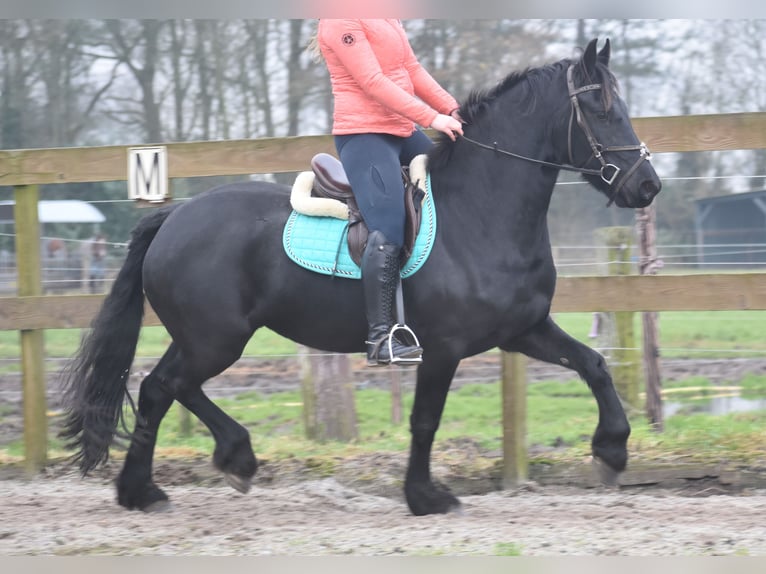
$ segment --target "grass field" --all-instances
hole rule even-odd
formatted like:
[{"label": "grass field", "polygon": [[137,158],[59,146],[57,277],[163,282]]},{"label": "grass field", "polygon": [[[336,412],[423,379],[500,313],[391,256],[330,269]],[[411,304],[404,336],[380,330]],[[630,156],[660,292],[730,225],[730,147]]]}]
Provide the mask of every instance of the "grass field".
[{"label": "grass field", "polygon": [[[312,456],[343,456],[361,452],[402,451],[407,450],[410,436],[407,424],[392,425],[389,417],[391,397],[386,391],[367,389],[356,392],[360,439],[349,444],[317,444],[304,439],[300,414],[302,406],[299,392],[263,395],[253,392],[215,402],[251,430],[254,449],[268,458]],[[721,460],[766,465],[766,411],[762,411],[715,416],[693,412],[694,400],[686,399],[689,406],[681,415],[667,418],[665,433],[654,433],[642,416],[634,416],[630,448],[633,459],[664,460],[670,458]],[[528,444],[532,447],[544,447],[550,451],[536,459],[580,460],[589,453],[589,441],[597,421],[597,407],[585,384],[579,381],[549,381],[530,384],[528,396]],[[663,313],[661,317],[661,338],[664,356],[689,357],[766,356],[765,312],[723,312]],[[469,437],[488,450],[501,449],[501,415],[500,388],[498,384],[467,385],[450,393],[437,441]],[[173,408],[162,425],[158,452],[212,452],[213,443],[207,430],[199,424],[195,425],[191,436],[181,436],[178,409]],[[295,344],[265,330],[257,333],[246,349],[245,355],[287,355],[295,353]],[[81,330],[51,330],[46,333],[46,350],[49,357],[68,357],[77,346]],[[156,357],[162,354],[170,339],[162,327],[143,330],[139,346],[139,356]],[[559,314],[556,318],[560,325],[578,339],[588,342],[591,314]],[[18,355],[18,335],[14,332],[1,332],[0,337],[0,358],[7,360],[2,368],[9,369]],[[742,381],[742,396],[766,398],[766,376],[751,376]],[[696,401],[703,401],[715,391],[708,380],[695,378],[677,383],[676,387],[695,387]],[[23,454],[20,438],[0,448],[0,459],[18,459]],[[50,446],[53,457],[63,454],[60,443],[52,437]],[[413,394],[405,393],[403,409],[409,413]]]},{"label": "grass field", "polygon": [[[666,357],[685,357],[694,358],[704,354],[709,357],[766,356],[766,311],[699,311],[695,312],[664,312],[659,314],[659,335],[662,355]],[[591,313],[562,313],[555,316],[558,324],[570,334],[579,340],[588,343],[587,337],[591,323]],[[641,345],[640,339],[642,331],[641,314],[636,312],[634,329],[637,339],[637,346]]]},{"label": "grass field", "polygon": [[[766,311],[709,311],[705,312],[665,312],[660,315],[660,341],[664,357],[695,357],[703,353],[708,356],[726,357],[737,356],[766,356]],[[295,354],[296,344],[262,328],[255,334],[245,349],[245,356]],[[81,335],[81,329],[47,330],[45,336],[46,354],[50,357],[69,357],[74,353]],[[149,357],[160,357],[171,341],[163,327],[150,327],[142,330],[138,348],[138,356]],[[561,313],[554,317],[560,326],[577,339],[586,343],[592,342],[588,337],[592,317],[591,313]],[[18,332],[1,331],[0,336],[0,359],[14,359],[20,356]],[[641,316],[636,312],[635,319],[636,345],[640,346]]]},{"label": "grass field", "polygon": [[[408,447],[410,435],[407,423],[393,424],[390,418],[391,394],[379,389],[358,390],[355,395],[360,438],[350,443],[315,443],[304,438],[301,417],[302,400],[299,392],[286,392],[263,395],[255,391],[214,402],[250,430],[254,450],[268,459],[334,457],[376,452],[404,452]],[[653,432],[642,414],[631,418],[633,428],[629,448],[633,460],[654,461],[681,460],[685,461],[716,462],[761,466],[766,465],[766,410],[713,416],[694,412],[693,406],[715,392],[713,385],[703,379],[696,378],[692,381],[674,384],[671,389],[694,385],[694,398],[686,401],[690,407],[684,414],[667,417],[664,433]],[[547,452],[532,457],[532,462],[578,462],[590,453],[589,441],[598,420],[597,406],[586,385],[580,381],[547,381],[531,384],[528,391],[527,439],[530,450]],[[501,450],[501,389],[498,383],[466,385],[450,393],[436,441],[469,438],[487,451]],[[181,433],[180,408],[173,408],[163,422],[159,439],[158,456],[179,453],[210,454],[215,446],[208,430],[195,420],[190,436]],[[745,395],[766,397],[766,376],[751,376],[741,382]],[[23,452],[20,438],[0,448],[0,460],[20,459]],[[50,449],[53,458],[66,455],[59,440],[51,436]],[[413,399],[411,391],[403,397],[404,412],[409,412]]]}]

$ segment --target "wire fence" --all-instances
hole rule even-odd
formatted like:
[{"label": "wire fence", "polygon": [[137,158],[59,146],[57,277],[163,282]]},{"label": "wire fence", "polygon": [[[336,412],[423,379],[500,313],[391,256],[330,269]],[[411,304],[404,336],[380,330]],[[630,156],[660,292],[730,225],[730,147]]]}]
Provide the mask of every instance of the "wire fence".
[{"label": "wire fence", "polygon": [[[45,293],[66,292],[105,293],[118,272],[126,254],[126,242],[107,242],[107,254],[98,274],[91,273],[91,260],[87,252],[90,245],[89,240],[68,239],[63,237],[43,237],[43,251],[46,242],[55,240],[66,245],[54,258],[44,254],[41,258],[42,286]],[[766,269],[766,243],[718,243],[705,245],[704,253],[699,244],[657,244],[657,264],[663,273],[712,272],[717,270],[732,271],[753,271]],[[563,276],[580,275],[605,275],[610,265],[624,262],[606,259],[607,246],[591,244],[587,245],[553,245],[554,261],[559,274]],[[0,293],[13,294],[16,290],[16,255],[7,251],[0,251]],[[639,258],[637,252],[631,258],[637,274]],[[15,236],[1,232],[0,236]]]},{"label": "wire fence", "polygon": [[[108,250],[106,268],[96,276],[90,273],[89,251],[93,238],[77,239],[58,236],[41,236],[42,280],[44,292],[78,291],[83,292],[105,292],[125,257],[128,240],[104,242]],[[685,273],[695,270],[703,271],[722,270],[727,272],[736,270],[751,271],[766,268],[766,242],[738,242],[733,239],[747,232],[766,237],[766,226],[750,229],[738,227],[715,229],[718,237],[732,236],[732,241],[692,243],[657,243],[657,265],[665,273]],[[605,274],[609,265],[622,262],[606,260],[607,246],[586,242],[576,241],[553,246],[554,259],[558,272],[563,275],[580,275]],[[0,250],[0,293],[14,293],[16,288],[15,255],[7,250]],[[663,177],[664,182],[730,180],[735,182],[766,178],[766,174],[738,175],[680,176]],[[135,202],[127,199],[89,200],[90,204],[122,204]],[[63,246],[54,258],[47,256],[46,247],[54,244]],[[586,181],[558,181],[557,186],[586,186]],[[15,233],[0,232],[0,237],[16,238]],[[638,266],[638,254],[635,249],[631,260]],[[190,197],[179,197],[173,201],[186,201]]]},{"label": "wire fence", "polygon": [[[126,256],[127,241],[105,241],[106,257],[97,274],[92,273],[91,258],[92,238],[79,239],[56,236],[41,236],[42,285],[44,293],[106,293]],[[657,245],[657,259],[663,273],[721,270],[731,271],[736,270],[751,271],[766,267],[766,243],[752,242],[729,243],[721,242],[702,245],[694,243],[661,243]],[[623,262],[606,260],[608,246],[595,244],[553,245],[555,263],[560,275],[606,274],[609,265]],[[663,359],[663,365],[671,367],[692,361],[699,365],[710,364],[723,360],[732,361],[766,360],[766,351],[756,349],[692,348],[663,348],[663,353],[688,357],[683,359]],[[244,375],[254,378],[282,376],[273,372],[273,362],[278,360],[281,369],[300,370],[298,355],[257,355],[244,358],[232,368],[244,369]],[[499,381],[499,360],[490,360],[464,361],[452,385]],[[2,249],[0,253],[0,294],[14,294],[16,290],[16,262],[14,253]],[[531,375],[531,381],[576,376],[556,366],[539,364]],[[766,174],[747,176],[685,176],[663,177],[663,181],[740,180],[766,178]],[[16,358],[0,358],[0,369],[4,376],[20,376],[20,360]],[[48,356],[45,363],[49,376],[55,376],[67,359]],[[131,379],[142,378],[144,365],[156,362],[159,357],[139,357]],[[212,380],[205,388],[213,393],[237,391],[239,387],[219,386]],[[402,384],[414,386],[414,370],[403,371]],[[134,203],[129,199],[89,200],[93,204]],[[608,357],[613,351],[623,349],[602,346],[596,348]],[[359,386],[369,385],[371,379],[365,375],[357,378]],[[558,186],[587,185],[581,181],[562,181]],[[62,247],[52,257],[47,249],[53,243]],[[0,237],[16,238],[14,233],[0,232]],[[688,313],[685,320],[695,321],[694,313]],[[637,273],[638,259],[637,252],[633,257]],[[0,390],[0,396],[11,391]],[[190,198],[174,198],[181,202]],[[752,319],[762,322],[762,316]],[[637,348],[626,350],[642,351]]]},{"label": "wire fence", "polygon": [[[204,390],[213,397],[226,396],[252,391],[266,393],[295,390],[300,388],[304,358],[312,353],[290,354],[252,355],[245,356],[223,373],[207,382]],[[725,380],[740,378],[743,374],[766,375],[766,350],[754,349],[673,348],[663,348],[663,353],[680,352],[680,357],[662,358],[661,362],[665,377],[674,380],[695,376]],[[459,367],[452,383],[453,390],[468,384],[498,384],[502,377],[500,353],[496,351],[489,352],[464,360]],[[363,354],[349,354],[353,379],[356,389],[375,388],[388,388],[390,384],[389,369],[367,369]],[[579,379],[577,374],[561,366],[531,360],[527,370],[528,382],[532,384],[543,381],[567,381]],[[65,357],[48,357],[44,361],[51,394],[56,396],[64,368],[70,359]],[[139,356],[134,362],[129,379],[129,389],[137,392],[140,382],[159,360],[159,357]],[[0,376],[7,381],[21,379],[21,363],[19,358],[0,358]],[[635,351],[639,361],[641,348],[600,347],[594,344],[593,348],[603,354],[612,368],[622,364],[611,357],[614,351]],[[21,385],[6,385],[0,388],[0,401],[21,399]],[[399,369],[402,388],[414,392],[416,369]]]}]

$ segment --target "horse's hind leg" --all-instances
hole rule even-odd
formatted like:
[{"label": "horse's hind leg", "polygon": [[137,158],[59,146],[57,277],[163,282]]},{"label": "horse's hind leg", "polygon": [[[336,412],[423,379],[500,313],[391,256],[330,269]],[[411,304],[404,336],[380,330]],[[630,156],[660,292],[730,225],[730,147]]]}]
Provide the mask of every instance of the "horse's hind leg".
[{"label": "horse's hind leg", "polygon": [[189,384],[177,391],[176,399],[194,414],[208,427],[216,441],[216,446],[213,458],[214,465],[224,474],[229,485],[243,493],[249,491],[251,480],[257,469],[257,460],[253,452],[248,431],[230,417],[209,399],[202,390],[200,385]]},{"label": "horse's hind leg", "polygon": [[139,395],[135,430],[120,474],[117,480],[118,503],[128,509],[139,509],[147,511],[164,509],[169,497],[152,482],[152,463],[157,434],[160,423],[174,400],[164,382],[173,371],[178,349],[173,344],[152,371],[141,383]]},{"label": "horse's hind leg", "polygon": [[117,481],[118,502],[127,509],[157,510],[165,507],[168,496],[152,482],[152,460],[160,423],[175,398],[208,426],[217,442],[213,462],[226,475],[231,485],[243,492],[247,490],[257,467],[257,462],[251,448],[248,431],[234,421],[210,401],[201,390],[201,385],[209,378],[221,372],[235,361],[238,355],[236,351],[237,345],[233,345],[224,352],[210,347],[191,355],[197,360],[188,360],[177,344],[173,343],[156,367],[142,382],[139,396],[136,426],[123,468]]},{"label": "horse's hind leg", "polygon": [[236,422],[209,399],[202,390],[202,383],[223,371],[236,361],[249,338],[249,334],[244,334],[240,337],[230,333],[228,337],[221,336],[217,338],[210,330],[204,340],[198,338],[193,341],[188,341],[181,352],[181,369],[177,376],[169,383],[175,398],[206,425],[215,439],[216,445],[212,463],[225,475],[230,485],[241,492],[246,492],[257,469],[257,461],[252,449],[248,430]]},{"label": "horse's hind leg", "polygon": [[603,357],[597,352],[566,334],[548,317],[545,321],[523,335],[510,341],[500,348],[507,351],[517,351],[537,359],[566,367],[575,371],[582,377],[591,389],[599,409],[599,421],[592,439],[592,452],[595,460],[606,465],[599,465],[602,480],[607,483],[615,483],[617,474],[625,469],[627,461],[627,442],[630,432],[630,426]]}]

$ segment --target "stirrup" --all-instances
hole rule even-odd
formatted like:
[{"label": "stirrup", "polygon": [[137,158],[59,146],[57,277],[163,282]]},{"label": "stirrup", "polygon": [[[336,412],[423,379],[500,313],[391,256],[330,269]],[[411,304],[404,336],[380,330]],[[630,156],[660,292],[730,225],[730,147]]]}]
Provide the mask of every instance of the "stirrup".
[{"label": "stirrup", "polygon": [[[400,365],[414,365],[422,363],[422,349],[414,332],[406,325],[397,323],[393,325],[387,337],[387,341],[389,350],[390,363]],[[393,345],[392,343],[394,334],[399,331],[404,331],[405,337],[398,340],[403,344],[416,347],[421,350],[417,357],[394,357],[392,350]]]},{"label": "stirrup", "polygon": [[[408,326],[400,324],[395,324],[389,331],[387,335],[376,341],[365,341],[369,345],[375,345],[371,355],[368,355],[368,366],[392,365],[393,364],[402,366],[415,365],[422,363],[422,349],[415,334]],[[411,357],[394,356],[393,349],[394,334],[398,331],[404,331],[405,338],[397,340],[399,344],[417,348],[419,355]],[[380,349],[384,343],[388,349],[388,361],[380,361]]]}]

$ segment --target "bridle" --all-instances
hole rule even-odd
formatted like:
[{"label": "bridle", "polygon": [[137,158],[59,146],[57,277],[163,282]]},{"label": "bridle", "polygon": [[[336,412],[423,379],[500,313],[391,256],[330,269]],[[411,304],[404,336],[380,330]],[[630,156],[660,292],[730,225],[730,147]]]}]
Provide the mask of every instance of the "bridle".
[{"label": "bridle", "polygon": [[[607,162],[602,155],[609,152],[640,151],[639,157],[627,172],[620,179],[609,195],[607,206],[611,206],[625,182],[633,175],[643,162],[651,160],[651,154],[647,146],[642,142],[634,145],[612,146],[604,146],[597,141],[580,107],[578,96],[584,92],[603,89],[601,83],[590,84],[576,88],[572,79],[574,65],[570,65],[567,70],[567,85],[571,106],[567,140],[569,164],[559,164],[528,157],[498,148],[497,141],[490,145],[479,142],[464,135],[460,136],[467,141],[482,148],[491,150],[499,154],[554,168],[590,175],[598,175],[607,185],[612,186],[622,170],[619,166]],[[575,166],[572,143],[574,119],[582,130],[592,150],[592,154],[582,165],[586,165],[594,158],[601,163],[601,169],[592,169]]]}]

